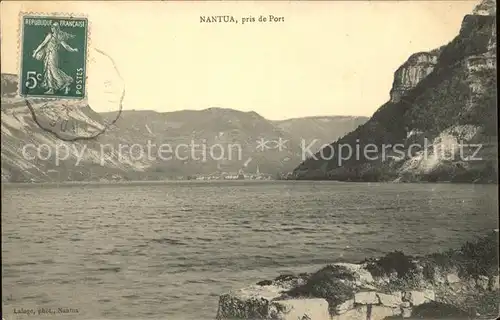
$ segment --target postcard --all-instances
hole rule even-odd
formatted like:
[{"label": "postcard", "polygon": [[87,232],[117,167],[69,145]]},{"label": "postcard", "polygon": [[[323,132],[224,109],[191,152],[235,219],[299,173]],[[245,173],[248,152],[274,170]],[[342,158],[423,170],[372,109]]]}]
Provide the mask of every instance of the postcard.
[{"label": "postcard", "polygon": [[432,1],[3,1],[0,5],[1,27],[2,319],[7,320],[43,319],[52,320],[159,319],[178,320],[280,319],[284,320],[493,319],[499,315],[497,50],[496,0]]}]

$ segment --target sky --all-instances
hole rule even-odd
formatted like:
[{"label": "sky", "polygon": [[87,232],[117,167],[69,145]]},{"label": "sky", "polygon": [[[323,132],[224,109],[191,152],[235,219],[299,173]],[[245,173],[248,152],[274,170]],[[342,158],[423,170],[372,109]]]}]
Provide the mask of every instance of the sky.
[{"label": "sky", "polygon": [[[337,1],[305,2],[274,1],[264,2],[233,2],[93,1],[62,2],[52,1],[1,1],[1,52],[2,72],[18,73],[18,31],[20,12],[62,12],[88,16],[90,24],[89,55],[99,57],[88,64],[87,76],[89,101],[95,111],[114,111],[117,104],[91,103],[102,97],[102,81],[110,74],[109,61],[95,53],[95,49],[101,50],[113,58],[126,89],[123,109],[145,109],[163,112],[187,109],[199,110],[211,107],[230,108],[245,111],[254,111],[271,120],[310,116],[339,115],[370,116],[388,99],[394,72],[412,53],[431,50],[449,42],[458,34],[463,16],[471,12],[478,1]],[[199,16],[230,15],[240,23],[202,23]],[[280,22],[258,22],[259,16],[268,16],[283,17]],[[244,17],[255,17],[257,22],[241,24]]]}]

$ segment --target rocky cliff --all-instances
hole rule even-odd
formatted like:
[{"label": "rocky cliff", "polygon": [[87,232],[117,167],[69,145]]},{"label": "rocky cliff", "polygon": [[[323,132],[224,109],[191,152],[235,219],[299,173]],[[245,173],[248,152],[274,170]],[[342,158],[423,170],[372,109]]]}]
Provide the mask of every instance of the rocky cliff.
[{"label": "rocky cliff", "polygon": [[[128,154],[119,154],[118,150],[109,148],[103,148],[98,139],[96,140],[68,142],[60,139],[41,128],[35,122],[23,99],[13,96],[9,98],[3,95],[2,99],[1,122],[1,136],[2,140],[1,153],[1,164],[2,182],[33,182],[123,180],[127,173],[142,173],[149,165],[144,159],[135,160]],[[44,111],[44,100],[33,102],[33,107],[37,115],[38,120],[45,123],[51,122],[61,124],[60,116],[73,123],[83,123],[87,126],[100,130],[104,128],[104,120],[84,103],[78,102],[73,102],[66,108],[54,106]],[[59,112],[51,112],[60,109]]]},{"label": "rocky cliff", "polygon": [[395,103],[400,101],[402,97],[417,85],[420,81],[426,77],[433,71],[435,66],[437,63],[437,59],[442,49],[437,49],[429,52],[423,52],[414,54],[395,72],[393,84],[390,94],[390,101]]},{"label": "rocky cliff", "polygon": [[326,179],[356,181],[445,181],[468,182],[496,182],[498,169],[497,158],[496,49],[496,14],[494,1],[483,1],[471,14],[464,17],[458,36],[448,44],[438,49],[413,55],[395,72],[390,101],[381,106],[367,122],[306,160],[294,170],[293,179]]},{"label": "rocky cliff", "polygon": [[475,15],[496,15],[496,0],[484,0],[474,8],[473,13]]},{"label": "rocky cliff", "polygon": [[312,274],[282,275],[273,280],[264,280],[254,285],[225,294],[220,296],[217,316],[218,320],[238,319],[325,320],[374,320],[407,318],[412,319],[494,319],[499,313],[500,298],[498,268],[498,232],[492,232],[488,236],[468,242],[458,249],[422,257],[409,257],[400,252],[390,253],[383,257],[358,263],[337,263],[327,266]]}]

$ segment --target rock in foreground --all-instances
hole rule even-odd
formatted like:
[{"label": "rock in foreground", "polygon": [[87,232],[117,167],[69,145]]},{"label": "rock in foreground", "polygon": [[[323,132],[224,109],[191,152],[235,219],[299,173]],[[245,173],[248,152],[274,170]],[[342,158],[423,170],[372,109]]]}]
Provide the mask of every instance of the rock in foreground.
[{"label": "rock in foreground", "polygon": [[329,265],[312,274],[290,275],[280,276],[273,280],[266,280],[252,286],[222,295],[219,301],[217,320],[236,319],[328,320],[374,320],[407,318],[416,319],[492,319],[498,315],[500,299],[498,268],[498,233],[494,232],[487,236],[474,242],[468,242],[458,250],[452,250],[419,258],[407,256],[399,252],[390,253],[381,258],[354,264],[340,263]]}]

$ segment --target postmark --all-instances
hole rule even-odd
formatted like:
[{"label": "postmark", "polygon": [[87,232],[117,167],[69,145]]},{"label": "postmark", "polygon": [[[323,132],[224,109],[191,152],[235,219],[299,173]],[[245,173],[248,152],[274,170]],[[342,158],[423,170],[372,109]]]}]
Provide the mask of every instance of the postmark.
[{"label": "postmark", "polygon": [[[101,135],[119,119],[125,92],[123,80],[114,61],[105,51],[95,48],[90,48],[90,24],[88,18],[72,14],[61,14],[21,13],[19,29],[19,76],[18,93],[24,100],[34,121],[40,128],[62,140],[69,142],[94,139]],[[98,114],[92,104],[106,111],[115,111],[116,119],[105,121]],[[90,80],[89,75],[91,69],[101,71]]]},{"label": "postmark", "polygon": [[20,95],[24,97],[39,97],[84,99],[86,94],[86,72],[88,33],[88,18],[80,17],[23,15],[21,25],[21,44],[20,89]]}]

